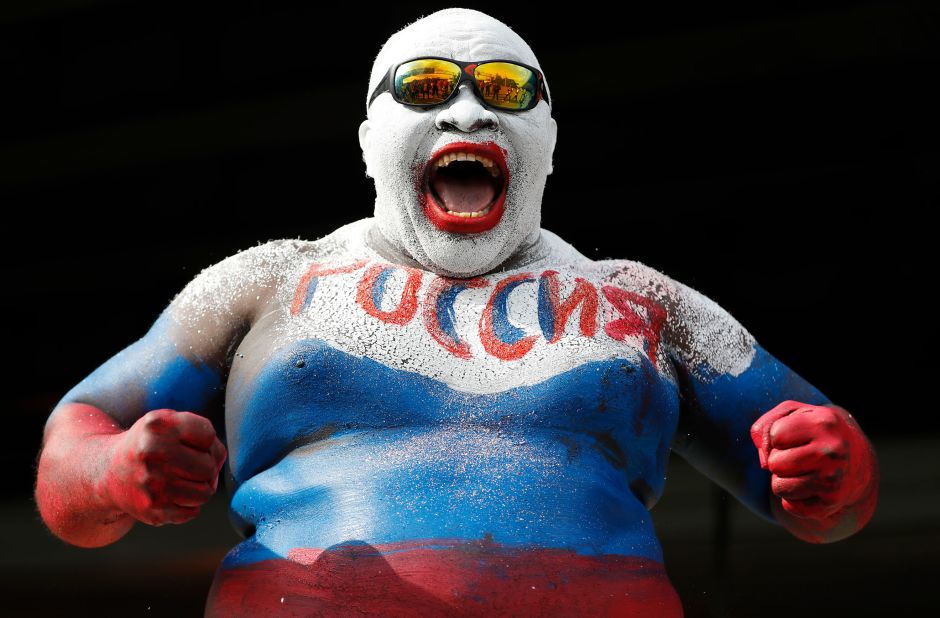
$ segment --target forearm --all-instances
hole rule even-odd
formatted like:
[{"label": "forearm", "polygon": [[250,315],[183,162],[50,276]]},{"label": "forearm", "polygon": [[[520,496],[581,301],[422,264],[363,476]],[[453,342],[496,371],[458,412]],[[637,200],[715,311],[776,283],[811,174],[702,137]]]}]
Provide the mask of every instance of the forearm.
[{"label": "forearm", "polygon": [[69,403],[58,409],[46,430],[38,466],[35,493],[36,502],[41,516],[51,532],[64,541],[82,547],[98,547],[110,544],[121,538],[133,527],[135,520],[114,506],[108,497],[105,485],[106,472],[112,459],[116,441],[124,431],[114,419],[100,409],[87,404]]}]

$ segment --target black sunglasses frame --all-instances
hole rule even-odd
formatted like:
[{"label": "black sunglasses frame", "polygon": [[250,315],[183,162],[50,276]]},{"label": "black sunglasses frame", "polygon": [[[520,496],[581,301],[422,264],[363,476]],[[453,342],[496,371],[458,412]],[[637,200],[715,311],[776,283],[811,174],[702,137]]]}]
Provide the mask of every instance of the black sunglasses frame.
[{"label": "black sunglasses frame", "polygon": [[[367,109],[378,96],[385,92],[389,92],[395,101],[403,105],[418,108],[428,108],[444,104],[452,99],[458,92],[462,83],[470,82],[477,97],[484,106],[495,111],[504,112],[521,112],[531,110],[542,100],[551,105],[542,73],[538,69],[514,60],[497,59],[474,62],[466,62],[444,57],[426,56],[421,56],[391,66],[371,95],[367,105]],[[394,78],[398,68],[403,65],[418,60],[439,60],[449,62],[459,66],[461,70],[458,82],[446,99],[433,103],[411,103],[401,100],[397,95],[394,85]],[[525,108],[517,109],[512,109],[500,107],[490,104],[485,100],[473,75],[473,70],[480,65],[499,62],[517,65],[530,71],[537,77],[537,89],[536,94]],[[472,70],[467,71],[468,67]]]}]

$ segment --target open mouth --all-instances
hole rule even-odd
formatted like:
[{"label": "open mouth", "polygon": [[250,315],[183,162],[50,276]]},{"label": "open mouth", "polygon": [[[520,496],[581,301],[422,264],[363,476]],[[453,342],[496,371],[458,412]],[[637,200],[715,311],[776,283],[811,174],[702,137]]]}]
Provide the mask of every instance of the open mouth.
[{"label": "open mouth", "polygon": [[425,199],[424,210],[432,224],[444,231],[460,233],[482,232],[492,228],[498,223],[502,215],[509,178],[504,152],[492,142],[482,143],[456,142],[447,145],[433,154],[425,169],[423,187]]}]

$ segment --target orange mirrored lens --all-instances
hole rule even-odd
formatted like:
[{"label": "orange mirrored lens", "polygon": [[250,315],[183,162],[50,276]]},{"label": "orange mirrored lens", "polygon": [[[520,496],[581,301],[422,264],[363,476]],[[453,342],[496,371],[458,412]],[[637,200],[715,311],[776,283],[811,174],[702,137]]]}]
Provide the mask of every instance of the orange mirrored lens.
[{"label": "orange mirrored lens", "polygon": [[489,62],[477,66],[473,73],[480,91],[485,101],[493,106],[511,110],[520,110],[528,107],[537,94],[537,76],[533,71],[515,64],[500,62]]},{"label": "orange mirrored lens", "polygon": [[422,59],[408,62],[401,65],[396,71],[394,81],[397,94],[401,101],[408,104],[429,105],[440,103],[448,98],[459,81],[461,70],[458,65],[443,60],[429,59]]}]

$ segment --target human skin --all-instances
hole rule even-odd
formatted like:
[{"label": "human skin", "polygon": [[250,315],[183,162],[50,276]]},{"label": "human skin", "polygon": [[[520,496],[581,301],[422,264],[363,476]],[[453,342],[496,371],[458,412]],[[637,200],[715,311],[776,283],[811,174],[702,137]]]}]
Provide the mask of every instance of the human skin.
[{"label": "human skin", "polygon": [[112,543],[128,532],[137,520],[155,526],[190,521],[216,490],[219,472],[225,460],[225,449],[208,420],[195,414],[165,409],[150,411],[125,430],[113,418],[94,406],[78,403],[63,404],[50,421],[38,469],[36,496],[44,519],[55,534],[67,542],[84,547],[98,547]]},{"label": "human skin", "polygon": [[877,503],[879,484],[879,472],[874,451],[851,414],[839,406],[812,406],[793,401],[784,401],[761,417],[751,428],[751,435],[758,452],[762,468],[772,473],[772,510],[775,516],[794,536],[812,543],[822,543],[836,541],[855,533],[871,519]]},{"label": "human skin", "polygon": [[[375,216],[378,230],[394,253],[388,256],[398,262],[404,257],[437,274],[464,278],[494,271],[512,258],[523,259],[538,244],[541,201],[547,175],[551,173],[557,126],[545,101],[527,112],[515,114],[488,109],[480,105],[466,83],[448,105],[434,110],[418,110],[396,103],[387,92],[374,100],[368,110],[368,118],[360,125],[359,138],[368,175],[376,181]],[[481,142],[483,138],[511,154],[507,158],[509,180],[503,217],[495,228],[483,234],[444,234],[426,217],[423,192],[415,189],[415,178],[433,153],[451,143],[460,141]],[[506,26],[477,12],[439,13],[414,23],[389,39],[376,58],[370,78],[370,93],[391,65],[423,55],[460,58],[517,60],[540,69],[538,61],[527,44]]]},{"label": "human skin", "polygon": [[[224,456],[233,520],[246,539],[222,561],[207,606],[208,615],[270,615],[288,611],[393,615],[489,614],[494,615],[681,615],[681,606],[668,580],[648,511],[662,493],[671,448],[758,513],[812,543],[838,540],[865,526],[877,500],[877,466],[873,451],[854,419],[762,348],[739,323],[707,298],[651,268],[626,260],[591,261],[537,223],[557,130],[546,103],[520,114],[493,112],[464,90],[446,105],[416,112],[380,95],[359,132],[368,174],[377,182],[376,218],[351,224],[316,242],[276,241],[242,252],[202,272],[169,306],[146,336],[107,363],[65,396],[48,421],[37,479],[36,501],[49,528],[67,542],[92,547],[116,541],[137,521],[154,524],[187,522],[214,490]],[[510,179],[504,218],[489,232],[468,235],[443,232],[428,222],[415,174],[442,146],[495,143],[504,150]],[[422,54],[464,59],[513,58],[538,67],[529,47],[502,25],[474,11],[438,13],[395,36],[377,58],[371,87],[390,65]]]}]

